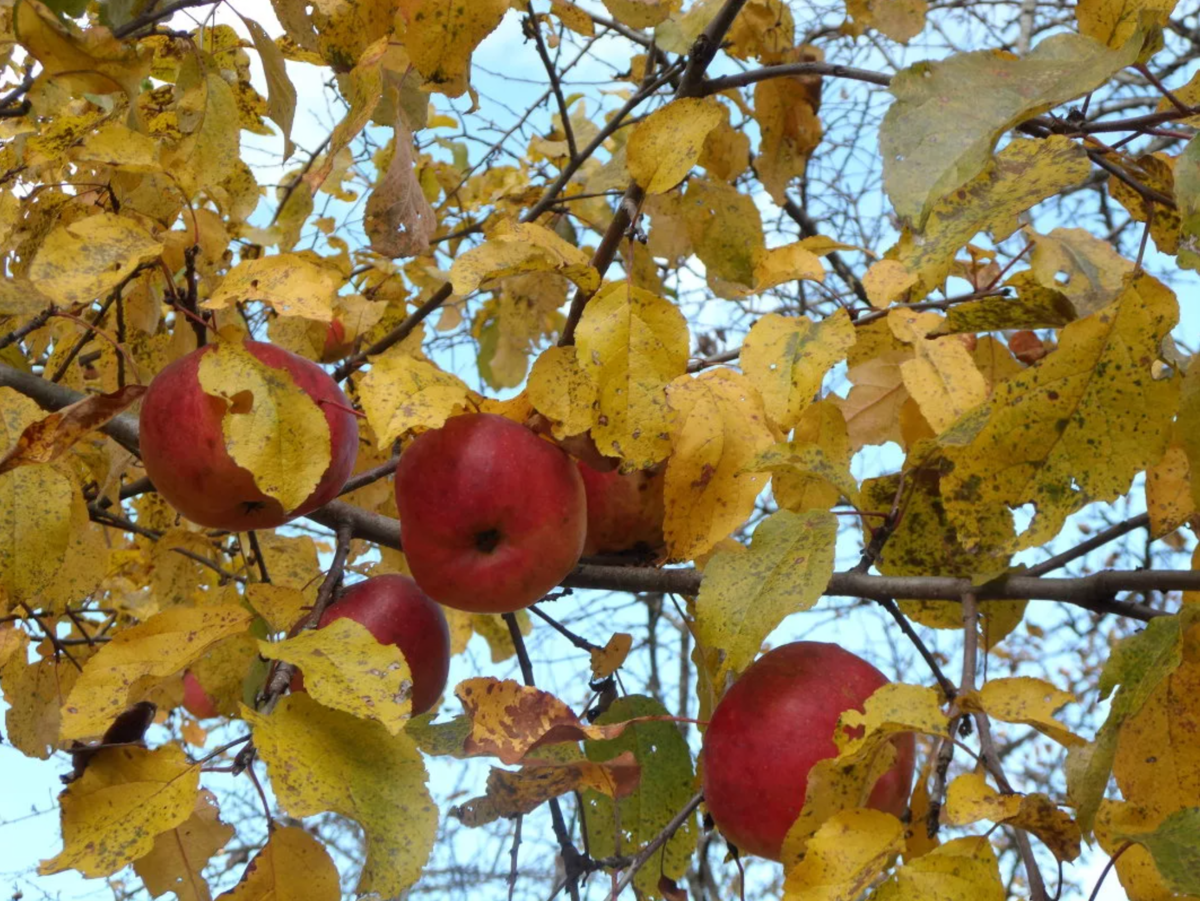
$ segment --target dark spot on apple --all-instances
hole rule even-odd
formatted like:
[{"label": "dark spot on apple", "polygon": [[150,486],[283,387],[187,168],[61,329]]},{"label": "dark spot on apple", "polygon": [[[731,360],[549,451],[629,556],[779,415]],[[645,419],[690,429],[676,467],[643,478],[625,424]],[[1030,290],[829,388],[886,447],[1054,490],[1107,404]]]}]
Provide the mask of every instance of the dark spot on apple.
[{"label": "dark spot on apple", "polygon": [[493,528],[475,533],[475,548],[482,553],[491,553],[496,549],[500,542],[502,536],[498,529]]}]

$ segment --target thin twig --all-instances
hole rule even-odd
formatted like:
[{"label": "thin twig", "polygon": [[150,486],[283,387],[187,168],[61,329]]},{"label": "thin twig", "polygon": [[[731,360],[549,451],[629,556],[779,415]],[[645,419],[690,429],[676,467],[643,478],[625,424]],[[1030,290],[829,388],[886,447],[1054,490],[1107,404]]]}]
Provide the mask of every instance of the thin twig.
[{"label": "thin twig", "polygon": [[649,860],[682,826],[699,806],[703,799],[703,793],[696,793],[679,812],[642,850],[624,872],[609,896],[609,901],[615,901],[624,890],[632,881],[638,872]]}]

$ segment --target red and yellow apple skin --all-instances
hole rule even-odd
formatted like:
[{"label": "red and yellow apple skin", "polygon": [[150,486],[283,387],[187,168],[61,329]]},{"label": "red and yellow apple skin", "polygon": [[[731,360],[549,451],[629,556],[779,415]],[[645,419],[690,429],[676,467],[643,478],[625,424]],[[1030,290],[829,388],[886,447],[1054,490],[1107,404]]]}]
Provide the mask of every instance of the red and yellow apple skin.
[{"label": "red and yellow apple skin", "polygon": [[183,696],[182,707],[199,720],[216,717],[219,713],[211,697],[205,690],[191,670],[183,672]]},{"label": "red and yellow apple skin", "polygon": [[321,406],[330,428],[331,462],[313,492],[295,511],[285,511],[279,502],[259,491],[250,472],[237,464],[226,451],[222,423],[227,401],[202,391],[197,373],[203,356],[215,346],[209,344],[168,365],[154,378],[143,400],[140,418],[140,447],[145,468],[157,491],[182,515],[201,526],[232,531],[273,528],[333,500],[352,472],[358,448],[358,426],[346,397],[331,378],[318,365],[271,344],[247,341],[244,347],[267,367],[286,370],[305,393]]},{"label": "red and yellow apple skin", "polygon": [[[318,625],[322,628],[341,618],[349,618],[363,625],[379,643],[396,645],[404,656],[412,678],[412,715],[418,715],[432,708],[444,692],[448,679],[450,656],[450,638],[448,624],[442,609],[422,591],[412,579],[398,574],[386,574],[368,579],[351,587],[324,611]],[[298,671],[292,682],[292,691],[304,690],[304,679]]]},{"label": "red and yellow apple skin", "polygon": [[601,472],[580,461],[577,466],[584,481],[587,503],[587,532],[583,555],[620,553],[636,549],[657,550],[664,544],[663,529],[664,507],[663,492],[664,470],[654,472],[639,470],[623,475],[616,471]]},{"label": "red and yellow apple skin", "polygon": [[[779,861],[783,840],[803,809],[809,772],[815,763],[837,755],[834,736],[839,716],[849,709],[861,710],[867,698],[888,681],[875,667],[833,643],[796,642],[774,649],[752,664],[719,701],[704,736],[703,779],[705,802],[719,830],[740,851]],[[915,750],[912,734],[902,734],[894,739],[898,753],[897,763],[878,780],[869,798],[869,806],[901,817],[905,810],[912,780]]]},{"label": "red and yellow apple skin", "polygon": [[587,521],[584,483],[574,463],[561,449],[515,422],[494,414],[470,414],[451,418],[442,428],[421,434],[402,454],[397,467],[395,486],[403,549],[414,579],[429,596],[443,605],[470,612],[505,613],[528,607],[555,587],[573,569],[582,551]]}]

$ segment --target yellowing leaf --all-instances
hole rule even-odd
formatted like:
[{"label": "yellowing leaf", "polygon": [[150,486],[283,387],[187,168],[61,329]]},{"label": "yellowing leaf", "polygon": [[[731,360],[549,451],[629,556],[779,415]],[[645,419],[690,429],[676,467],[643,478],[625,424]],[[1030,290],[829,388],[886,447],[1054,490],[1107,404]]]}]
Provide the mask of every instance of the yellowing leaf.
[{"label": "yellowing leaf", "polygon": [[615,633],[603,648],[595,648],[590,651],[593,678],[599,680],[612,675],[624,662],[632,646],[633,636],[627,633]]},{"label": "yellowing leaf", "polygon": [[932,205],[976,176],[987,165],[998,137],[1015,124],[1097,88],[1118,71],[1136,60],[1142,44],[1140,33],[1116,50],[1109,50],[1089,38],[1074,34],[1058,34],[1046,39],[1023,58],[984,50],[956,55],[938,62],[919,62],[894,76],[889,89],[896,98],[886,115],[879,135],[884,168],[884,186],[898,214],[921,229]]},{"label": "yellowing leaf", "polygon": [[701,98],[683,98],[675,100],[653,113],[634,127],[627,144],[627,164],[630,175],[650,194],[665,193],[683,180],[698,160],[706,137],[724,118],[723,106],[714,97]]},{"label": "yellowing leaf", "polygon": [[887,351],[860,365],[852,365],[846,375],[853,386],[845,398],[836,397],[832,400],[840,409],[845,419],[852,449],[856,450],[867,444],[882,444],[888,441],[901,441],[900,410],[910,397],[902,379],[901,364],[910,357],[908,351]]},{"label": "yellowing leaf", "polygon": [[304,693],[287,695],[268,716],[243,708],[244,717],[253,730],[254,741],[268,768],[275,794],[283,808],[298,818],[331,811],[355,820],[366,832],[366,861],[356,890],[360,893],[376,892],[390,898],[416,882],[434,843],[438,814],[426,788],[427,775],[419,751],[405,732],[391,737],[382,725],[321,706]]},{"label": "yellowing leaf", "polygon": [[889,312],[888,323],[898,338],[913,345],[915,357],[900,363],[901,376],[910,395],[917,403],[923,416],[937,434],[944,431],[969,410],[988,398],[988,384],[978,369],[969,350],[960,340],[953,338],[927,338],[942,323],[941,317],[934,313],[914,313],[908,310],[899,309]]},{"label": "yellowing leaf", "polygon": [[561,438],[582,433],[592,426],[594,417],[593,406],[596,402],[597,388],[591,377],[577,361],[577,347],[551,347],[542,353],[534,363],[529,375],[527,389],[530,401],[538,411],[552,421],[555,436]]},{"label": "yellowing leaf", "polygon": [[[339,85],[343,96],[349,101],[349,108],[330,136],[329,144],[322,159],[303,176],[303,187],[307,188],[307,202],[303,204],[311,211],[311,197],[328,179],[343,152],[368,123],[383,95],[382,60],[386,52],[388,37],[384,35],[363,49]],[[293,192],[293,198],[302,193],[298,190]]]},{"label": "yellowing leaf", "polygon": [[1034,833],[1046,844],[1061,862],[1071,862],[1079,856],[1081,837],[1078,825],[1044,794],[1001,794],[989,786],[983,772],[970,772],[957,777],[948,787],[945,810],[946,821],[952,825],[961,826],[984,820],[1003,823]]},{"label": "yellowing leaf", "polygon": [[996,857],[986,836],[971,836],[952,840],[900,868],[870,896],[873,901],[927,901],[933,897],[941,901],[1002,901],[1006,896]]},{"label": "yellowing leaf", "polygon": [[594,291],[600,284],[599,273],[592,267],[586,254],[545,227],[532,223],[515,223],[504,220],[489,234],[487,242],[458,256],[451,267],[450,276],[455,293],[464,296],[501,278],[528,272],[555,272],[570,279],[586,292]]},{"label": "yellowing leaf", "polygon": [[664,480],[664,533],[671,556],[676,559],[695,559],[745,522],[766,479],[746,469],[750,463],[775,441],[760,399],[747,378],[728,369],[711,369],[694,378],[684,375],[668,386],[667,397],[676,419],[671,434],[671,453]]},{"label": "yellowing leaf", "polygon": [[853,19],[852,31],[856,34],[869,27],[874,28],[893,40],[905,44],[923,30],[927,12],[927,0],[847,0],[846,11]]},{"label": "yellowing leaf", "polygon": [[234,828],[221,822],[215,798],[206,790],[200,790],[196,796],[194,810],[188,819],[173,829],[155,836],[152,851],[134,862],[134,869],[151,895],[156,896],[175,891],[178,901],[209,901],[211,894],[207,883],[201,874],[211,857],[224,846],[234,834]]},{"label": "yellowing leaf", "polygon": [[240,303],[260,301],[268,304],[280,314],[325,322],[331,321],[334,301],[342,279],[335,269],[315,263],[312,259],[291,252],[241,262],[227,274],[211,297],[201,305],[207,309],[221,310]]},{"label": "yellowing leaf", "polygon": [[725,672],[741,672],[755,659],[765,639],[787,615],[812,608],[824,591],[833,572],[837,519],[832,513],[811,511],[800,514],[781,509],[763,521],[755,528],[748,553],[718,553],[708,562],[695,605],[695,638],[703,646],[724,652],[714,680],[723,685]]},{"label": "yellowing leaf", "polygon": [[129,385],[111,394],[90,395],[53,413],[26,427],[17,441],[0,461],[0,474],[18,466],[48,462],[59,457],[91,430],[99,428],[142,396],[146,389],[139,385]]},{"label": "yellowing leaf", "polygon": [[[991,297],[955,305],[947,311],[946,318],[934,329],[926,337],[1011,329],[1059,328],[1077,318],[1075,308],[1065,294],[1055,289],[1042,287],[1037,281],[1030,270],[1024,270],[1009,278],[1004,285],[1017,291],[1016,298]],[[978,363],[978,348],[985,343],[981,340],[977,346],[976,358]],[[993,338],[990,347],[996,348]],[[993,383],[1000,379],[988,379]]]},{"label": "yellowing leaf", "polygon": [[779,247],[760,250],[754,262],[754,290],[764,291],[782,284],[802,279],[823,281],[825,273],[818,254],[805,245],[802,240]]},{"label": "yellowing leaf", "polygon": [[1130,281],[1124,293],[1105,310],[1065,326],[1057,350],[1002,384],[1004,388],[939,438],[955,468],[942,480],[947,509],[968,546],[981,540],[980,516],[998,503],[1014,508],[1032,502],[1038,511],[1029,529],[1003,544],[1010,552],[1045,542],[1058,533],[1067,516],[1087,502],[1113,499],[1128,489],[1132,477],[1160,458],[1170,436],[1169,422],[1178,396],[1178,380],[1154,381],[1150,365],[1158,357],[1160,341],[1176,322],[1179,308],[1171,291],[1148,275],[1139,274]]},{"label": "yellowing leaf", "polygon": [[507,0],[474,0],[468,3],[448,2],[444,0],[398,0],[399,12],[407,22],[405,45],[414,65],[427,80],[448,96],[457,98],[467,90],[471,55],[480,42],[497,27],[510,4]]},{"label": "yellowing leaf", "polygon": [[260,56],[268,89],[268,114],[281,128],[284,140],[284,161],[290,158],[294,149],[291,134],[297,99],[296,89],[288,77],[284,58],[279,48],[259,23],[252,19],[241,17]]},{"label": "yellowing leaf", "polygon": [[1053,714],[1064,705],[1075,700],[1073,694],[1058,689],[1046,681],[1030,677],[990,679],[979,691],[964,692],[960,699],[960,704],[964,710],[977,710],[1001,721],[1029,725],[1068,748],[1082,745],[1084,741],[1072,733],[1054,718]]},{"label": "yellowing leaf", "polygon": [[[763,185],[777,205],[783,206],[787,198],[787,189],[793,179],[803,175],[810,155],[818,146],[824,133],[817,112],[820,104],[821,76],[802,75],[776,77],[758,82],[754,88],[753,99],[754,117],[759,124],[761,138],[755,168]],[[786,45],[789,51],[781,62],[819,61],[824,58],[820,51],[808,45],[791,49],[793,42],[789,40]],[[784,5],[783,12],[791,19],[790,13]],[[744,10],[741,19],[750,10]]]},{"label": "yellowing leaf", "polygon": [[784,901],[855,901],[888,866],[892,858],[904,849],[904,827],[895,816],[876,810],[857,808],[837,813],[824,823],[809,841],[804,859],[787,872],[784,888]]},{"label": "yellowing leaf", "polygon": [[0,594],[3,598],[2,607],[23,601],[30,602],[37,598],[61,567],[72,539],[72,506],[78,488],[66,474],[50,466],[23,466],[0,475]]},{"label": "yellowing leaf", "polygon": [[[254,583],[246,586],[246,598],[249,603],[266,621],[272,632],[283,632],[289,630],[310,610],[315,600],[315,595],[287,585],[267,583]],[[274,578],[277,574],[271,569],[271,574]]]},{"label": "yellowing leaf", "polygon": [[58,749],[62,704],[77,680],[79,672],[73,664],[43,648],[43,657],[30,663],[28,657],[28,635],[13,630],[0,633],[18,637],[14,641],[10,636],[9,657],[0,669],[0,682],[8,708],[5,715],[6,739],[12,746],[28,756],[47,760]]},{"label": "yellowing leaf", "polygon": [[450,814],[470,827],[480,827],[503,817],[513,817],[532,812],[547,800],[569,792],[590,789],[611,798],[627,796],[639,784],[640,768],[631,752],[625,752],[609,762],[577,761],[531,764],[516,772],[492,768],[488,778],[486,795],[472,799],[450,810]]},{"label": "yellowing leaf", "polygon": [[241,880],[233,889],[221,896],[228,901],[338,901],[341,897],[338,871],[321,843],[299,826],[273,827],[266,845],[248,864]]},{"label": "yellowing leaf", "polygon": [[1200,896],[1200,808],[1193,807],[1188,809],[1179,810],[1169,816],[1152,831],[1140,832],[1114,832],[1113,837],[1118,840],[1135,842],[1149,851],[1164,882],[1172,891],[1180,895]]},{"label": "yellowing leaf", "polygon": [[366,627],[348,617],[342,617],[319,629],[305,631],[293,638],[274,643],[259,641],[259,650],[263,657],[293,664],[303,670],[306,689],[313,699],[327,707],[359,717],[377,720],[394,736],[400,731],[411,713],[412,675],[400,649],[392,644],[380,644]]},{"label": "yellowing leaf", "polygon": [[762,397],[764,406],[772,421],[784,431],[793,428],[818,393],[827,371],[845,357],[846,352],[855,342],[854,327],[845,311],[840,309],[816,324],[806,316],[790,317],[771,313],[758,320],[744,340],[740,358],[741,368]]},{"label": "yellowing leaf", "polygon": [[1177,436],[1168,447],[1162,459],[1146,472],[1146,499],[1147,511],[1150,517],[1150,533],[1152,538],[1162,537],[1176,530],[1197,514],[1188,456],[1181,440]]},{"label": "yellowing leaf", "polygon": [[138,700],[158,680],[173,675],[201,657],[216,643],[246,629],[253,615],[239,605],[193,608],[176,607],[155,615],[143,623],[120,630],[89,660],[62,708],[62,739],[101,736],[117,715]]},{"label": "yellowing leaf", "polygon": [[603,0],[605,6],[615,19],[633,28],[641,29],[658,25],[679,9],[683,0]]},{"label": "yellowing leaf", "polygon": [[[583,791],[588,848],[597,857],[638,852],[659,835],[690,799],[694,791],[692,759],[686,742],[674,723],[649,721],[645,719],[669,714],[662,704],[641,694],[618,698],[596,721],[601,728],[618,728],[625,723],[630,723],[619,736],[609,740],[595,739],[584,742],[584,750],[589,761],[613,764],[632,752],[642,776],[633,792],[616,800],[593,789]],[[658,895],[658,878],[680,879],[693,862],[698,833],[694,816],[689,816],[654,854],[654,865],[646,867],[634,877],[633,887],[647,897]]]},{"label": "yellowing leaf", "polygon": [[885,308],[894,302],[904,300],[908,291],[917,284],[918,278],[900,261],[885,259],[872,264],[863,277],[863,285],[872,304],[878,308]]},{"label": "yellowing leaf", "polygon": [[1147,20],[1164,25],[1179,0],[1079,0],[1075,8],[1075,16],[1081,33],[1089,36],[1113,49],[1123,47],[1138,30],[1148,24]]},{"label": "yellowing leaf", "polygon": [[621,457],[630,468],[648,468],[669,454],[670,415],[664,390],[671,380],[685,372],[688,353],[687,320],[674,304],[650,292],[618,282],[607,285],[586,305],[576,332],[577,357],[583,370],[597,386],[597,400],[592,437],[603,454]]},{"label": "yellowing leaf", "polygon": [[392,351],[372,360],[372,367],[360,384],[360,400],[380,448],[387,448],[400,436],[414,428],[440,428],[457,407],[466,401],[468,389],[461,380],[431,363],[400,352]]},{"label": "yellowing leaf", "polygon": [[294,510],[312,494],[330,464],[331,441],[329,425],[324,412],[292,378],[286,370],[266,366],[240,343],[222,341],[202,357],[198,369],[198,381],[205,394],[225,399],[228,403],[222,422],[226,450],[234,461],[253,475],[256,487],[265,494],[279,501],[285,511]]},{"label": "yellowing leaf", "polygon": [[153,750],[136,747],[107,748],[95,752],[81,778],[71,784],[60,797],[64,849],[58,856],[42,862],[37,871],[44,876],[72,868],[91,878],[111,875],[127,864],[152,851],[155,837],[184,823],[194,811],[201,768],[189,762],[178,745],[169,745]]},{"label": "yellowing leaf", "polygon": [[838,407],[827,399],[809,405],[794,428],[792,442],[774,446],[758,456],[751,466],[772,471],[771,491],[780,507],[797,512],[813,509],[831,509],[843,494],[850,499],[856,496],[858,487],[850,474],[851,449],[846,423]]},{"label": "yellowing leaf", "polygon": [[1132,262],[1120,256],[1110,243],[1091,234],[1085,229],[1056,228],[1047,235],[1025,232],[1035,246],[1030,259],[1033,278],[1044,288],[1058,291],[1067,297],[1078,315],[1083,316],[1097,312],[1112,302],[1125,290],[1134,267]]},{"label": "yellowing leaf", "polygon": [[87,303],[105,295],[134,272],[138,266],[153,259],[162,252],[163,246],[134,220],[110,213],[102,212],[71,223],[57,226],[43,240],[29,267],[28,276],[34,288],[58,304],[65,306]]},{"label": "yellowing leaf", "polygon": [[755,265],[765,244],[759,211],[752,198],[721,182],[692,178],[688,182],[687,192],[681,202],[681,211],[685,221],[687,234],[696,254],[705,266],[708,285],[718,296],[728,298],[739,297],[751,291],[755,282]]}]

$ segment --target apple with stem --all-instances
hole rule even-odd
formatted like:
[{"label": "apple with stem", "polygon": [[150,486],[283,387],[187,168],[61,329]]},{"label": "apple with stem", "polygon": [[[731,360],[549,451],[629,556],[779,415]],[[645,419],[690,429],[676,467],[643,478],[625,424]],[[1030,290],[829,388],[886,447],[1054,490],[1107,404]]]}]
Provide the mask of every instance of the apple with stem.
[{"label": "apple with stem", "polygon": [[450,418],[442,428],[422,433],[401,455],[396,471],[395,492],[401,527],[401,543],[415,582],[433,599],[449,607],[476,613],[506,613],[528,607],[560,583],[576,564],[583,549],[587,522],[585,488],[577,467],[563,450],[518,423],[494,414],[469,414]]},{"label": "apple with stem", "polygon": [[635,471],[625,474],[615,471],[600,471],[580,461],[577,466],[584,481],[587,503],[587,534],[583,555],[614,554],[635,550],[656,551],[663,546],[664,501],[663,497],[664,469]]},{"label": "apple with stem", "polygon": [[317,365],[274,345],[246,340],[244,347],[267,367],[285,370],[302,390],[322,409],[330,430],[330,463],[314,490],[295,510],[285,511],[279,501],[260,492],[251,473],[237,464],[227,452],[222,427],[228,401],[204,392],[197,377],[201,359],[216,346],[209,344],[168,365],[155,377],[143,399],[140,417],[140,448],[145,468],[157,491],[182,515],[201,526],[232,531],[275,528],[334,499],[352,472],[358,449],[358,426],[349,401],[329,375]]},{"label": "apple with stem", "polygon": [[[778,861],[785,836],[802,811],[810,771],[817,762],[837,755],[834,737],[840,715],[851,709],[861,711],[867,698],[888,681],[875,667],[835,644],[801,641],[777,647],[754,662],[723,696],[714,711],[703,739],[703,788],[707,806],[721,833],[741,851]],[[896,763],[876,782],[867,805],[900,817],[905,811],[912,780],[915,750],[912,733],[893,738],[898,753]]]},{"label": "apple with stem", "polygon": [[[322,628],[341,618],[349,618],[366,627],[379,643],[396,645],[404,656],[412,678],[412,714],[417,715],[431,709],[441,696],[447,684],[450,656],[450,638],[448,625],[442,609],[422,591],[412,579],[398,574],[387,574],[370,578],[351,587],[324,611],[318,625]],[[292,682],[292,691],[302,690],[305,682],[298,671]]]}]

